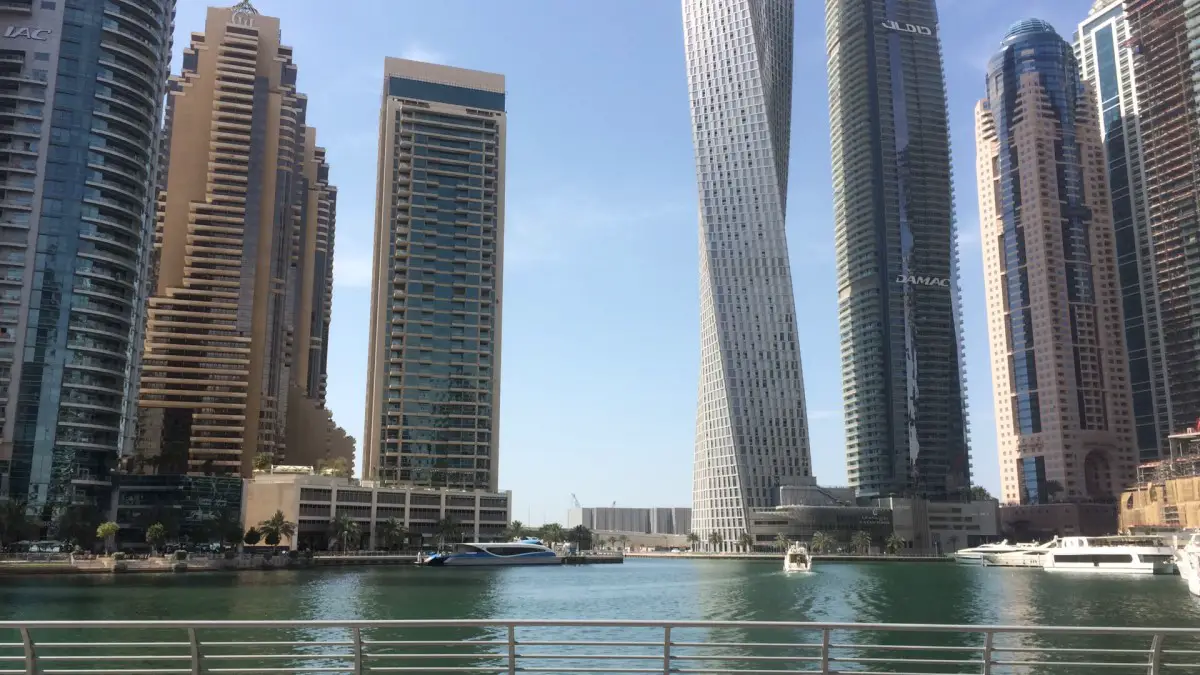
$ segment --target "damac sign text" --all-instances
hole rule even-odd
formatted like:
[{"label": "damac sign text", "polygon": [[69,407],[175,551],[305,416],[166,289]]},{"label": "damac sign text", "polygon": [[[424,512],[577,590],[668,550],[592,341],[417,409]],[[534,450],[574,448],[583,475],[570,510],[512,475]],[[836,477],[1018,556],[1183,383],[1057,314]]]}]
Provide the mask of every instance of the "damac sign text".
[{"label": "damac sign text", "polygon": [[889,29],[902,32],[906,32],[924,36],[931,36],[932,32],[930,28],[922,26],[906,23],[902,24],[893,20],[886,20],[881,22],[882,26]]},{"label": "damac sign text", "polygon": [[40,41],[46,41],[52,32],[52,29],[45,29],[14,26],[9,26],[2,35],[5,38],[13,39],[18,38],[27,38]]},{"label": "damac sign text", "polygon": [[907,275],[900,275],[896,277],[896,283],[927,286],[933,286],[948,287],[951,281],[946,278]]}]

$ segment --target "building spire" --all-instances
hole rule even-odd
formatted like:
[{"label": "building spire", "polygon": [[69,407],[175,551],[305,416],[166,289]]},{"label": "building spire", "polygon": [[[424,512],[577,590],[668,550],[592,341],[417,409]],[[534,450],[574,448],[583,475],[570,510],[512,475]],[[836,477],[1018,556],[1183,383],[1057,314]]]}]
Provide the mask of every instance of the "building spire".
[{"label": "building spire", "polygon": [[250,0],[240,0],[237,4],[232,7],[234,13],[243,13],[247,14],[258,15],[259,13],[253,6]]}]

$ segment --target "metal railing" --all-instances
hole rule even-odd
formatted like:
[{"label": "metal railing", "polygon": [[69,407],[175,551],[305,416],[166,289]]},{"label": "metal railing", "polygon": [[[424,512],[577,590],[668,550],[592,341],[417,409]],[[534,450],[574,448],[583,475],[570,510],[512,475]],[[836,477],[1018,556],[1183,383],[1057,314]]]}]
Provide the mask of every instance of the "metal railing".
[{"label": "metal railing", "polygon": [[427,621],[194,621],[0,622],[0,673],[7,675],[177,674],[232,673],[320,673],[358,675],[369,673],[691,673],[799,673],[822,674],[882,672],[916,675],[950,674],[1101,673],[1152,675],[1200,672],[1200,628],[1057,627],[773,622],[720,622],[497,620],[435,620]]}]

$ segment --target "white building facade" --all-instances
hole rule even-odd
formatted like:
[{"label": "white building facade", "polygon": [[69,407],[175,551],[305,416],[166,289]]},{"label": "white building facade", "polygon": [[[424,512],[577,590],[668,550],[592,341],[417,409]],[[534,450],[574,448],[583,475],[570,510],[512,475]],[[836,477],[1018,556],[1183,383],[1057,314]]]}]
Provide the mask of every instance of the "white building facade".
[{"label": "white building facade", "polygon": [[811,474],[801,363],[785,229],[790,119],[794,3],[790,0],[683,0],[684,33],[699,196],[701,356],[691,530],[707,540],[719,532],[727,549],[746,531],[751,510],[776,506],[779,487]]}]

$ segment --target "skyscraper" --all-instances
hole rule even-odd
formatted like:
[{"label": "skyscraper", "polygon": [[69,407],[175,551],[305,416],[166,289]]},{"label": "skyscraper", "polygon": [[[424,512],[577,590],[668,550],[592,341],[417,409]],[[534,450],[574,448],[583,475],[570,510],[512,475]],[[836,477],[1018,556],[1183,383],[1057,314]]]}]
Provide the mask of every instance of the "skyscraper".
[{"label": "skyscraper", "polygon": [[778,505],[778,487],[803,482],[811,473],[802,373],[785,229],[791,102],[793,7],[792,0],[683,0],[683,21],[699,193],[701,357],[693,489],[693,530],[706,537],[718,532],[731,546],[747,528],[750,510]]},{"label": "skyscraper", "polygon": [[386,61],[381,119],[364,443],[364,477],[390,483],[496,491],[498,482],[498,439],[504,215],[505,99],[504,76],[389,57]]},{"label": "skyscraper", "polygon": [[1159,307],[1158,275],[1151,232],[1143,144],[1142,97],[1134,67],[1135,54],[1129,47],[1130,29],[1122,0],[1096,0],[1086,20],[1081,23],[1076,36],[1075,49],[1083,77],[1098,97],[1100,129],[1107,155],[1111,205],[1124,319],[1125,343],[1128,354],[1136,441],[1141,461],[1156,459],[1171,430],[1168,381]]},{"label": "skyscraper", "polygon": [[1026,505],[1046,504],[1049,500],[1101,500],[1115,497],[1134,476],[1136,456],[1114,231],[1109,203],[1107,153],[1101,138],[1093,93],[1081,79],[1071,46],[1046,23],[1032,18],[1012,25],[989,64],[986,98],[976,106],[977,160],[981,231],[1003,503]]},{"label": "skyscraper", "polygon": [[[266,453],[277,463],[293,461],[292,456],[321,457],[309,433],[288,439],[289,415],[306,415],[328,425],[324,409],[325,342],[329,318],[336,189],[330,185],[323,150],[315,144],[315,131],[306,125],[306,98],[296,90],[297,71],[290,47],[281,44],[279,19],[261,15],[245,0],[232,8],[209,8],[204,33],[193,33],[191,46],[184,53],[182,74],[172,82],[168,115],[168,159],[159,206],[155,284],[150,300],[141,383],[137,459],[166,474],[251,475],[256,455]],[[297,395],[313,403],[289,410]]]},{"label": "skyscraper", "polygon": [[60,0],[56,2],[12,1],[0,3],[0,23],[6,26],[0,50],[0,175],[4,196],[0,206],[0,498],[8,495],[46,513],[70,503],[107,503],[118,454],[131,445],[137,358],[143,327],[141,308],[145,298],[145,274],[153,232],[153,204],[162,101],[168,75],[175,0]]},{"label": "skyscraper", "polygon": [[[1200,415],[1200,247],[1197,243],[1197,221],[1200,217],[1200,106],[1195,83],[1200,77],[1200,51],[1194,47],[1200,38],[1200,0],[1127,0],[1124,4],[1130,39],[1115,46],[1120,59],[1133,61],[1132,75],[1136,85],[1136,120],[1141,132],[1140,136],[1149,239],[1155,305],[1158,333],[1166,377],[1152,370],[1152,377],[1165,379],[1165,402],[1160,398],[1154,401],[1160,424],[1158,441],[1169,432],[1178,432],[1195,425]],[[1146,408],[1146,393],[1135,389],[1135,411],[1139,413]],[[1131,362],[1134,383],[1144,378],[1142,362]]]},{"label": "skyscraper", "polygon": [[962,500],[970,488],[957,265],[947,108],[935,0],[826,0],[826,38],[828,57],[836,252],[848,477],[860,496],[914,496],[937,500]]}]

